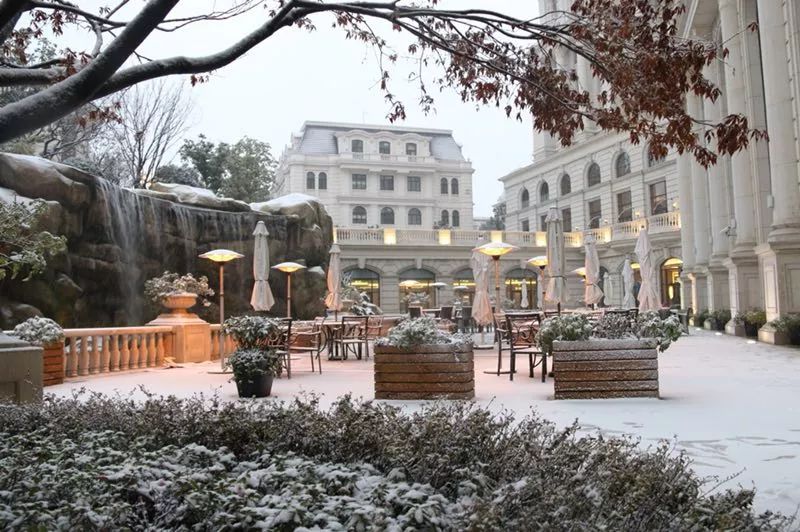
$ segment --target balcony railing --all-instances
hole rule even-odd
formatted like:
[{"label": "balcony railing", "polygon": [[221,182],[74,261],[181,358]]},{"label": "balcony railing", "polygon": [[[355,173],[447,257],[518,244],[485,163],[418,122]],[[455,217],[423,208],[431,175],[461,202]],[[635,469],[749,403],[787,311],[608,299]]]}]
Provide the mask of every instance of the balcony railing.
[{"label": "balcony railing", "polygon": [[[336,240],[342,245],[371,245],[382,244],[386,245],[413,246],[421,245],[426,246],[442,245],[466,247],[473,247],[480,241],[499,240],[525,248],[546,248],[546,232],[538,232],[446,229],[436,230],[412,229],[336,228]],[[601,227],[580,232],[565,232],[565,246],[569,248],[582,247],[586,236],[592,235],[598,244],[636,239],[642,227],[648,227],[650,233],[655,234],[680,231],[680,213],[675,211],[640,219]]]},{"label": "balcony railing", "polygon": [[419,164],[431,164],[436,162],[435,158],[431,156],[407,155],[403,154],[399,155],[389,154],[371,154],[354,152],[341,154],[341,158],[349,158],[358,161],[383,162],[388,162],[402,164],[406,163]]}]

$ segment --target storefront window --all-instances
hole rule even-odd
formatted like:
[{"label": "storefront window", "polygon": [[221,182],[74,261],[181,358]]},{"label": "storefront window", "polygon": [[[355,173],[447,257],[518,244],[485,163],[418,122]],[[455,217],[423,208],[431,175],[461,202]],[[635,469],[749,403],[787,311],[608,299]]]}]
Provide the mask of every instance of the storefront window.
[{"label": "storefront window", "polygon": [[373,304],[380,306],[380,275],[368,269],[354,269],[344,273],[345,278],[349,278],[349,285],[368,296]]},{"label": "storefront window", "polygon": [[504,306],[507,308],[520,309],[530,309],[538,307],[537,288],[538,281],[536,272],[530,270],[518,268],[509,272],[505,276],[505,295],[506,301]]},{"label": "storefront window", "polygon": [[406,312],[410,303],[425,308],[431,308],[436,304],[435,297],[435,289],[431,284],[435,282],[435,274],[429,270],[421,269],[409,269],[399,275],[399,280],[402,286],[399,287],[400,303],[401,312]]},{"label": "storefront window", "polygon": [[675,307],[679,308],[681,306],[680,289],[680,275],[683,263],[681,259],[675,258],[669,258],[662,264],[661,271],[661,299],[663,304],[670,307]]}]

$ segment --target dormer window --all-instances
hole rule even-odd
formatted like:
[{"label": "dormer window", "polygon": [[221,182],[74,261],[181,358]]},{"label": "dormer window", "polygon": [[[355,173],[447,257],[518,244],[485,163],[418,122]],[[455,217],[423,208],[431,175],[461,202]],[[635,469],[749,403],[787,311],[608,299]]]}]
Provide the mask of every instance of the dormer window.
[{"label": "dormer window", "polygon": [[354,153],[363,153],[364,151],[364,142],[361,140],[352,140],[351,143],[351,152]]}]

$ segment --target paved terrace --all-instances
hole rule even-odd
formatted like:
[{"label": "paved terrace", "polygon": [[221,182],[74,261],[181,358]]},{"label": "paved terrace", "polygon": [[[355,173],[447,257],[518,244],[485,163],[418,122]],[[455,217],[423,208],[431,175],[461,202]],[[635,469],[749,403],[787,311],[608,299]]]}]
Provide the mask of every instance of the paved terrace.
[{"label": "paved terrace", "polygon": [[[606,435],[630,434],[640,438],[644,447],[663,439],[675,440],[677,449],[687,452],[694,459],[694,467],[702,475],[724,477],[739,474],[729,485],[756,486],[758,508],[794,513],[800,504],[800,349],[779,347],[692,329],[692,335],[681,339],[659,358],[662,400],[637,399],[552,401],[552,380],[542,384],[537,371],[535,380],[528,378],[525,361],[513,383],[507,377],[483,373],[496,366],[495,352],[481,351],[476,357],[476,402],[497,411],[507,409],[522,416],[534,409],[561,427],[578,419],[583,431],[599,431]],[[75,378],[46,390],[57,395],[69,395],[82,388],[103,393],[142,396],[139,386],[159,394],[189,397],[195,394],[218,394],[226,400],[238,400],[234,383],[228,381],[229,376],[208,373],[219,369],[218,363],[203,363],[168,369],[156,368]],[[328,405],[339,396],[348,393],[368,399],[373,397],[373,366],[371,361],[323,361],[323,375],[311,374],[309,359],[304,358],[293,361],[293,379],[276,380],[271,401],[288,400],[304,392],[319,394],[323,405]],[[420,408],[417,401],[393,402],[406,408]]]}]

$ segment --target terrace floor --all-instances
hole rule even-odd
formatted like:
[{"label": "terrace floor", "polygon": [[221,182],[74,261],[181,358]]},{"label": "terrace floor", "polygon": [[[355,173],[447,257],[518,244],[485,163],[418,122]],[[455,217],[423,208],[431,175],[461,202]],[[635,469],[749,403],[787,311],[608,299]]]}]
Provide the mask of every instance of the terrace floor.
[{"label": "terrace floor", "polygon": [[[570,425],[577,418],[583,431],[599,431],[606,435],[628,434],[639,437],[644,448],[666,438],[674,442],[676,448],[690,454],[698,474],[723,478],[739,474],[723,486],[757,487],[757,507],[794,514],[800,505],[800,350],[789,347],[778,347],[693,329],[691,336],[682,338],[659,358],[661,399],[553,400],[552,380],[542,384],[537,370],[536,379],[528,378],[525,364],[513,382],[505,375],[484,374],[484,370],[496,367],[495,351],[476,351],[476,401],[494,410],[509,410],[523,416],[533,410],[560,426]],[[156,394],[190,397],[195,394],[216,394],[227,400],[237,400],[235,384],[225,375],[208,373],[219,368],[218,363],[203,363],[168,369],[153,369],[76,378],[45,390],[56,395],[70,395],[81,388],[101,393],[141,396],[140,386]],[[311,374],[308,357],[293,361],[293,378],[276,380],[271,400],[286,400],[305,392],[318,394],[324,406],[347,393],[370,400],[373,396],[372,361],[323,361],[323,375]],[[392,402],[407,408],[418,408],[421,402]]]}]

